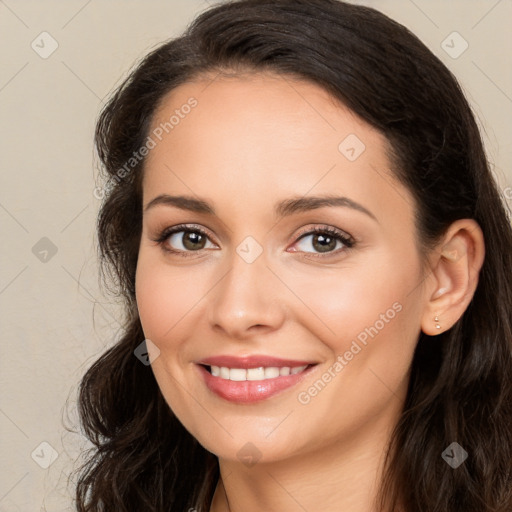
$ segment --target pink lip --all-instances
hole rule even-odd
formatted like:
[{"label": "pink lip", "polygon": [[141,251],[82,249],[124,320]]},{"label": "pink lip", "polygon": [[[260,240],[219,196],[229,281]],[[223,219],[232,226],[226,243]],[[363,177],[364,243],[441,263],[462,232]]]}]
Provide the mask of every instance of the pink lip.
[{"label": "pink lip", "polygon": [[[233,381],[213,376],[202,364],[198,364],[197,367],[208,389],[220,397],[228,401],[240,404],[249,404],[261,401],[269,398],[297,384],[307,375],[313,370],[314,366],[310,366],[300,373],[295,375],[281,376],[271,379],[255,381]],[[234,368],[253,368],[261,366],[271,366],[267,364],[257,364],[252,361],[244,363],[251,366],[238,366],[241,360],[238,360],[236,365],[221,364],[220,366],[224,366]],[[274,366],[288,366],[292,363],[296,366],[304,366],[288,360],[287,364],[271,364]],[[216,357],[211,359],[218,361]],[[216,366],[220,365],[212,363]]]},{"label": "pink lip", "polygon": [[225,355],[210,357],[196,363],[209,366],[215,366],[233,368],[248,369],[262,367],[293,367],[317,364],[312,361],[304,361],[290,360],[262,355],[257,355],[240,357]]}]

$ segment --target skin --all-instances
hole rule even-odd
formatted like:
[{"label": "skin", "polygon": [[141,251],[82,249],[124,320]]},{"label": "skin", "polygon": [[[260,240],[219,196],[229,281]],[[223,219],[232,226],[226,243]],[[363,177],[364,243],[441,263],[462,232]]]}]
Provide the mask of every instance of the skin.
[{"label": "skin", "polygon": [[[209,201],[217,214],[195,213],[161,203],[145,211],[136,277],[137,302],[145,336],[160,350],[151,366],[165,400],[189,432],[207,449],[218,456],[221,472],[211,512],[344,510],[370,512],[380,478],[384,451],[405,399],[411,361],[420,332],[435,335],[449,328],[460,318],[473,296],[484,256],[484,238],[477,223],[466,218],[453,224],[439,244],[427,257],[427,269],[423,268],[414,221],[415,204],[409,191],[392,177],[385,138],[313,83],[262,73],[245,75],[208,77],[181,85],[168,94],[153,118],[152,130],[194,96],[199,104],[148,153],[143,182],[143,206],[160,194],[184,195]],[[233,404],[210,392],[199,377],[195,361],[219,354],[261,354],[319,363],[301,383],[269,399],[252,404]],[[308,390],[367,327],[372,326],[396,303],[402,308],[375,334],[329,383],[305,405],[298,400],[299,393]],[[188,250],[189,257],[165,252],[155,240],[165,228],[185,223],[201,227],[209,233],[202,250]],[[280,218],[274,214],[274,204],[293,197],[330,195],[346,196],[369,210],[375,218],[347,206],[326,206]],[[319,252],[314,233],[299,239],[309,228],[331,226],[351,236],[357,242],[349,250],[339,241],[331,252]],[[350,134],[355,134],[367,148],[352,162],[337,147]],[[264,251],[253,263],[247,263],[235,250],[250,235]],[[259,459],[252,467],[243,463],[236,454],[249,441]],[[167,239],[163,244],[185,252],[189,246],[182,245],[184,232]]]}]

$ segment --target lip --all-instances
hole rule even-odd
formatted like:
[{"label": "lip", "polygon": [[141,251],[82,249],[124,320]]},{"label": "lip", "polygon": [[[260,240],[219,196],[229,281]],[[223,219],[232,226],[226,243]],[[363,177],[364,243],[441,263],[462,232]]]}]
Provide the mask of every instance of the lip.
[{"label": "lip", "polygon": [[263,355],[255,355],[238,357],[227,355],[222,355],[218,356],[210,357],[197,362],[197,364],[202,365],[244,369],[248,369],[262,367],[292,367],[311,365],[317,364],[315,361],[306,361],[292,360]]},{"label": "lip", "polygon": [[[208,389],[221,398],[230,402],[240,404],[250,404],[263,401],[295,386],[314,370],[316,363],[311,363],[299,361],[294,361],[264,356],[253,356],[245,358],[240,358],[229,356],[220,356],[206,359],[196,364],[199,372]],[[202,365],[215,366],[223,366],[231,368],[241,368],[246,369],[264,366],[275,366],[279,367],[288,366],[292,367],[308,365],[305,370],[297,374],[256,381],[233,381],[214,376]]]}]

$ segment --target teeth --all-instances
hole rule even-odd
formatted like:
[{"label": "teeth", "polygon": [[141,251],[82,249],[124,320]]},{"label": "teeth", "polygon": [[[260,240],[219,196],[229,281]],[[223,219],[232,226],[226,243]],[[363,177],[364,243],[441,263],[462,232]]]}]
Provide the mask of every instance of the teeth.
[{"label": "teeth", "polygon": [[247,370],[243,369],[229,369],[229,380],[236,381],[245,381],[247,376]]},{"label": "teeth", "polygon": [[246,371],[247,375],[247,380],[251,381],[260,380],[264,380],[265,378],[265,370],[262,366],[258,368],[249,369]]},{"label": "teeth", "polygon": [[271,379],[281,376],[295,375],[303,371],[307,368],[307,364],[303,366],[290,368],[291,367],[262,367],[247,369],[229,368],[225,367],[211,366],[211,372],[212,376],[233,381],[255,381]]},{"label": "teeth", "polygon": [[279,368],[275,367],[269,367],[265,368],[265,379],[275,378],[279,376],[280,372]]}]

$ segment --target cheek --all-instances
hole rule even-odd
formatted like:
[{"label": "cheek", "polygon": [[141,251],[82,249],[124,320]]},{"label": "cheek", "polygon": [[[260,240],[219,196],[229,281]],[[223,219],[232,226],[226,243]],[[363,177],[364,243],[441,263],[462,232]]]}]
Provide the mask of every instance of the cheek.
[{"label": "cheek", "polygon": [[328,417],[333,419],[332,425],[325,427],[325,437],[338,437],[341,423],[346,433],[354,432],[382,414],[390,404],[398,406],[407,388],[407,377],[420,330],[419,325],[420,307],[419,294],[410,292],[415,288],[410,284],[417,282],[419,269],[412,262],[410,266],[393,264],[394,259],[390,257],[387,265],[367,266],[364,272],[348,269],[336,278],[332,277],[296,281],[298,294],[307,292],[307,304],[314,314],[305,326],[329,348],[330,360],[316,380],[299,389],[298,401],[311,417]]},{"label": "cheek", "polygon": [[152,363],[151,367],[159,387],[166,401],[178,418],[187,424],[191,422],[187,397],[179,383],[185,381],[183,371],[187,357],[186,351],[187,341],[197,322],[195,315],[207,290],[202,288],[196,272],[182,267],[172,267],[153,251],[140,250],[136,273],[136,298],[139,315],[145,338],[150,340],[160,349],[160,356]]},{"label": "cheek", "polygon": [[396,265],[396,259],[390,253],[387,258],[381,257],[378,265],[372,264],[336,269],[329,273],[323,271],[309,276],[297,274],[292,277],[296,294],[301,298],[311,311],[309,328],[337,354],[349,349],[352,340],[367,341],[379,334],[403,329],[404,323],[414,324],[415,318],[408,310],[413,307],[414,294],[410,294],[412,288],[411,283],[418,279],[418,270],[415,265]]},{"label": "cheek", "polygon": [[147,254],[142,250],[139,255],[136,276],[136,293],[137,305],[142,326],[146,337],[153,340],[175,339],[175,336],[170,336],[171,331],[178,329],[183,321],[200,303],[207,291],[205,280],[201,275],[201,270],[182,267],[172,267],[153,254]]}]

